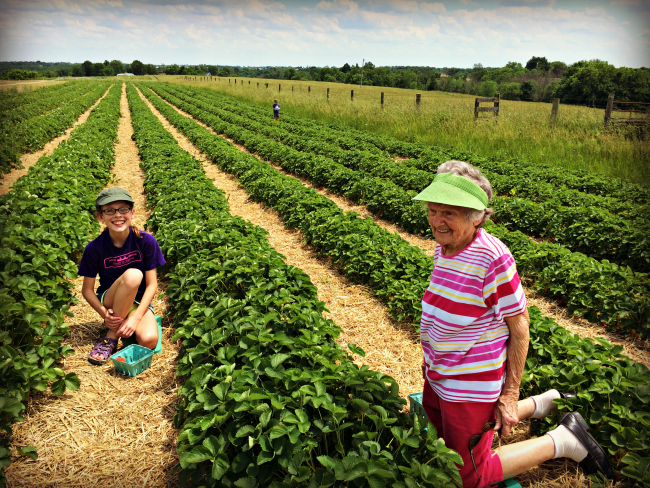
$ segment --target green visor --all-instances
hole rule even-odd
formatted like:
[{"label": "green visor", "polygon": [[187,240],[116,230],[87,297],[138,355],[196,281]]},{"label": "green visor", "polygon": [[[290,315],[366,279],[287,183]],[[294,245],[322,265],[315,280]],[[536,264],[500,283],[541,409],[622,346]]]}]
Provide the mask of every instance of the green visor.
[{"label": "green visor", "polygon": [[484,190],[479,187],[476,183],[462,176],[455,175],[448,173],[441,173],[436,176],[431,184],[416,196],[413,200],[443,204],[464,207],[479,210],[484,210],[488,205],[488,197]]}]

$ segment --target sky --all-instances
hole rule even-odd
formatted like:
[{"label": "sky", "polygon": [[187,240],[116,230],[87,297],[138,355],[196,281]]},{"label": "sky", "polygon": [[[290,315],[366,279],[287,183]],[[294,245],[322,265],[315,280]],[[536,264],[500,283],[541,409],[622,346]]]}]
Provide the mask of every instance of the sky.
[{"label": "sky", "polygon": [[487,67],[501,67],[512,60],[524,64],[533,56],[544,56],[550,61],[562,61],[568,64],[581,60],[600,59],[619,67],[650,67],[650,0],[449,0],[438,2],[410,0],[109,0],[0,0],[0,61],[95,62],[118,59],[128,64],[135,59],[151,64],[209,64],[251,66],[339,66],[370,61],[376,66],[396,66],[471,67],[478,62]]}]

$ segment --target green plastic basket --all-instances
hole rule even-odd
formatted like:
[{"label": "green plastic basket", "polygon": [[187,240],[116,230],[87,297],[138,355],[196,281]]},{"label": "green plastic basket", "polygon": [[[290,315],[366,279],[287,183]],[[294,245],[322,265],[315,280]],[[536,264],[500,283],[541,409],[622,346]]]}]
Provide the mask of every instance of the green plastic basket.
[{"label": "green plastic basket", "polygon": [[[155,316],[157,322],[158,328],[158,342],[153,350],[154,354],[158,354],[162,352],[162,318],[159,316]],[[137,344],[135,333],[131,337],[122,339],[123,346],[125,347],[132,344]]]},{"label": "green plastic basket", "polygon": [[[111,359],[116,370],[124,375],[135,376],[147,369],[151,366],[154,353],[154,351],[137,344],[133,344],[112,355]],[[117,358],[124,358],[126,362],[117,361]]]},{"label": "green plastic basket", "polygon": [[422,392],[418,393],[413,393],[408,395],[410,406],[410,412],[416,412],[426,418],[428,418],[426,413],[422,405]]}]

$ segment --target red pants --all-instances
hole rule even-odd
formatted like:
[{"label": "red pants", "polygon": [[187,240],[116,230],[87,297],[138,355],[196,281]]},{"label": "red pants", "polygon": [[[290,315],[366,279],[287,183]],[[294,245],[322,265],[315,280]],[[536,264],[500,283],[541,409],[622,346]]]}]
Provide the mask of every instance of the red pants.
[{"label": "red pants", "polygon": [[474,458],[478,472],[481,477],[480,482],[472,464],[468,446],[471,437],[481,432],[484,425],[488,422],[496,419],[495,410],[495,403],[487,403],[469,402],[465,403],[449,402],[439,397],[427,381],[424,382],[422,403],[429,420],[436,428],[438,436],[444,438],[446,446],[458,452],[462,458],[465,466],[459,466],[460,473],[464,488],[477,488],[503,481],[503,472],[500,460],[497,453],[491,450],[494,432],[486,432],[479,443],[473,450]]}]

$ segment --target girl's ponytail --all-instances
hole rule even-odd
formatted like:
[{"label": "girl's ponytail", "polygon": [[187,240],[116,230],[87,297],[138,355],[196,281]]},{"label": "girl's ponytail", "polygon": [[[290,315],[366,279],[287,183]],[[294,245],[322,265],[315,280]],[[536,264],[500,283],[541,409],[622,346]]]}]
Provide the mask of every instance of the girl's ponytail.
[{"label": "girl's ponytail", "polygon": [[131,225],[130,227],[132,231],[136,237],[141,239],[143,238],[139,230],[135,225]]}]

